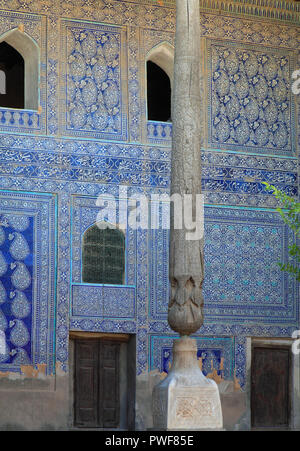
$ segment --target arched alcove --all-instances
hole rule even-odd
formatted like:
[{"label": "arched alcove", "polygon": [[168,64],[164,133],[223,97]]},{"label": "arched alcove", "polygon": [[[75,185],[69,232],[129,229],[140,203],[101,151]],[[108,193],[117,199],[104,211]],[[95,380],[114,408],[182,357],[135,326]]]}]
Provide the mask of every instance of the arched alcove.
[{"label": "arched alcove", "polygon": [[125,268],[125,236],[123,232],[117,228],[110,225],[101,223],[93,225],[86,230],[83,236],[82,249],[82,282],[87,283],[122,285],[124,284]]},{"label": "arched alcove", "polygon": [[0,45],[3,44],[3,49],[7,45],[12,48],[23,58],[24,64],[24,73],[23,77],[24,93],[24,104],[22,108],[36,110],[39,108],[39,77],[40,55],[40,51],[36,42],[25,32],[17,28],[10,31],[0,36]]},{"label": "arched alcove", "polygon": [[0,107],[15,108],[24,109],[24,59],[17,50],[4,41],[0,43],[0,80],[1,84],[0,89]]},{"label": "arched alcove", "polygon": [[164,42],[153,48],[148,54],[146,60],[147,88],[147,114],[148,120],[166,122],[171,120],[171,93],[173,77],[174,55],[174,50],[170,44],[166,42]]}]

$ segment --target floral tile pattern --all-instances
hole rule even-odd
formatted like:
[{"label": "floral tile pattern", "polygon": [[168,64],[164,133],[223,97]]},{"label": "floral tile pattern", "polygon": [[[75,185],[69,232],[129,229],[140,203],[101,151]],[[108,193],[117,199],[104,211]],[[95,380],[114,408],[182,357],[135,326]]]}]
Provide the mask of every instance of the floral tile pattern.
[{"label": "floral tile pattern", "polygon": [[264,153],[268,152],[294,155],[295,139],[292,125],[294,121],[294,106],[290,90],[291,77],[294,67],[294,52],[248,46],[233,43],[229,45],[222,42],[209,42],[208,49],[208,59],[211,73],[209,86],[211,99],[210,112],[210,133],[209,142],[214,147],[234,149],[238,146],[243,146],[246,150],[259,152],[264,148]]},{"label": "floral tile pattern", "polygon": [[[175,25],[174,1],[168,0],[161,5],[151,0],[39,0],[0,0],[0,35],[20,26],[40,47],[40,112],[0,108],[0,327],[6,337],[6,353],[0,355],[0,371],[19,370],[21,363],[46,363],[48,373],[52,372],[56,360],[68,371],[70,330],[137,334],[137,374],[153,369],[167,370],[171,357],[171,339],[175,337],[166,321],[168,294],[168,233],[164,230],[146,230],[128,231],[126,237],[126,285],[98,287],[81,284],[81,242],[84,231],[95,222],[97,212],[96,199],[99,194],[118,196],[119,185],[128,186],[128,194],[163,194],[169,192],[172,124],[147,123],[145,96],[145,55],[155,46],[166,41],[173,44]],[[208,116],[206,147],[202,149],[202,184],[206,202],[206,240],[205,321],[197,336],[199,355],[203,356],[204,373],[211,370],[211,360],[218,371],[223,357],[225,378],[232,378],[234,369],[243,387],[246,380],[246,337],[289,337],[299,325],[299,294],[293,281],[274,267],[277,260],[287,260],[288,245],[292,239],[276,212],[277,201],[264,188],[262,181],[273,183],[290,195],[298,197],[298,151],[300,139],[297,129],[300,99],[290,93],[291,74],[300,65],[300,5],[282,2],[274,8],[269,7],[273,0],[244,2],[242,12],[239,2],[222,2],[218,0],[200,0],[204,64],[208,69],[206,105]]]},{"label": "floral tile pattern", "polygon": [[[91,138],[101,138],[119,140],[124,140],[127,134],[127,122],[124,105],[126,91],[122,90],[123,70],[126,74],[121,52],[124,45],[124,31],[111,27],[91,24],[89,28],[83,27],[81,23],[64,21],[65,30],[62,34],[66,40],[66,115],[65,134],[72,136],[87,136]],[[61,121],[64,125],[64,114]]]}]

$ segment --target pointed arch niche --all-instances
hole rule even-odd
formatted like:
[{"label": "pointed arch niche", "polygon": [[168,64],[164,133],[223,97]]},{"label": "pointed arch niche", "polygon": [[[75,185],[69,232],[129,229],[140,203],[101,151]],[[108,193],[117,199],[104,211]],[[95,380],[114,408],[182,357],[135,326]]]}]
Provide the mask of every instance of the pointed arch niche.
[{"label": "pointed arch niche", "polygon": [[[15,76],[22,77],[23,83],[20,89],[21,91],[23,87],[23,106],[18,106],[21,104],[11,105],[7,106],[10,108],[24,108],[28,110],[38,110],[39,106],[39,80],[40,76],[39,72],[40,62],[40,50],[37,44],[27,33],[23,31],[22,27],[18,27],[0,36],[0,50],[2,46],[2,54],[5,61],[5,54],[10,53],[11,56],[15,55],[16,60],[18,60],[18,67],[22,67],[21,59],[23,62],[23,74],[20,73]],[[2,70],[6,71],[1,67]]]},{"label": "pointed arch niche", "polygon": [[147,90],[147,115],[148,121],[167,122],[171,122],[171,92],[173,80],[174,54],[174,48],[167,42],[163,42],[150,50],[146,57],[146,68]]}]

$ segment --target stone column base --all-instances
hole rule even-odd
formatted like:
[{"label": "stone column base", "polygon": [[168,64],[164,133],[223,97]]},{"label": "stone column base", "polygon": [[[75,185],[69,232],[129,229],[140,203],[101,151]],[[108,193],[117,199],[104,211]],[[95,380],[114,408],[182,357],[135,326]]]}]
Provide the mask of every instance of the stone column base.
[{"label": "stone column base", "polygon": [[153,419],[154,429],[173,430],[223,430],[223,422],[220,398],[217,384],[204,376],[198,365],[197,358],[197,353],[196,340],[184,337],[174,341],[173,348],[173,363],[170,372],[166,378],[154,388],[153,395]]}]

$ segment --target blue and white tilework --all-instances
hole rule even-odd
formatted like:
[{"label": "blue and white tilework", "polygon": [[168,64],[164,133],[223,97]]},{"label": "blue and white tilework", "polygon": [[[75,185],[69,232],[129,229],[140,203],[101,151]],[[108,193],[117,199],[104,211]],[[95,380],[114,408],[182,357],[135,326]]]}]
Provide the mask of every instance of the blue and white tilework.
[{"label": "blue and white tilework", "polygon": [[54,323],[55,301],[56,219],[56,205],[55,196],[48,194],[19,193],[10,191],[0,191],[0,324],[1,330],[5,332],[6,348],[6,353],[0,356],[1,368],[13,370],[19,369],[21,365],[43,363],[47,364],[49,373],[53,370],[54,358]]},{"label": "blue and white tilework", "polygon": [[[206,323],[220,321],[239,322],[244,323],[251,322],[262,323],[297,324],[299,316],[298,291],[298,284],[294,279],[281,271],[276,262],[287,258],[286,250],[294,241],[293,235],[277,213],[269,210],[261,210],[238,208],[225,208],[205,206],[205,271],[204,292],[205,304],[204,311]],[[150,276],[150,314],[152,319],[166,319],[169,295],[168,272],[168,231],[152,230],[151,237],[149,255],[151,267]],[[161,254],[167,256],[162,260],[158,259]]]},{"label": "blue and white tilework", "polygon": [[[226,379],[232,379],[235,367],[235,341],[233,337],[197,337],[197,359],[202,358],[202,372],[206,375],[212,372],[212,368],[216,369],[220,375]],[[149,358],[151,370],[159,367],[160,371],[169,372],[169,367],[172,361],[172,347],[174,337],[169,336],[149,335],[150,356]],[[224,371],[222,371],[221,359],[225,362]],[[174,339],[178,339],[177,335]]]},{"label": "blue and white tilework", "polygon": [[47,109],[46,94],[46,79],[47,75],[46,58],[46,25],[47,21],[45,16],[41,15],[27,14],[23,14],[12,10],[10,11],[1,11],[0,30],[0,41],[5,40],[5,36],[11,31],[16,30],[21,26],[23,31],[30,40],[31,38],[39,48],[40,59],[39,72],[39,104],[40,110],[24,110],[9,108],[0,108],[0,132],[30,133],[40,133],[44,134],[46,131],[46,114]]},{"label": "blue and white tilework", "polygon": [[[164,230],[128,230],[126,234],[126,273],[124,286],[83,284],[81,278],[81,245],[84,231],[94,223],[97,215],[96,199],[100,193],[118,197],[119,185],[128,186],[128,193],[159,194],[169,193],[172,124],[146,122],[145,59],[150,50],[162,42],[173,43],[175,24],[174,2],[165,0],[163,6],[148,0],[76,0],[0,0],[0,35],[19,27],[38,44],[40,51],[40,111],[0,109],[0,329],[5,332],[6,352],[0,355],[0,371],[19,371],[21,364],[46,363],[48,373],[53,372],[55,360],[68,370],[69,330],[137,334],[136,358],[138,374],[151,369],[167,370],[171,356],[171,343],[174,336],[166,321],[168,298],[168,232]],[[244,2],[242,12],[239,2],[201,0],[201,34],[208,77],[206,85],[207,137],[202,153],[202,184],[205,195],[205,321],[196,336],[205,374],[211,370],[211,359],[217,371],[224,357],[224,378],[232,379],[234,371],[243,388],[246,381],[246,337],[289,337],[299,326],[299,305],[298,288],[294,280],[278,270],[276,260],[287,261],[289,244],[294,240],[276,212],[277,200],[264,189],[263,181],[271,182],[291,196],[298,197],[298,161],[297,110],[300,100],[290,93],[291,72],[300,65],[300,4],[281,1],[274,9],[269,7],[273,0]]]},{"label": "blue and white tilework", "polygon": [[294,101],[290,88],[292,73],[295,69],[295,52],[285,50],[241,45],[234,43],[227,43],[215,41],[208,41],[209,80],[209,96],[211,104],[209,106],[209,144],[213,147],[233,150],[241,145],[245,150],[259,152],[263,149],[264,153],[295,155],[294,112]]},{"label": "blue and white tilework", "polygon": [[72,284],[72,317],[87,317],[116,318],[122,320],[135,319],[136,302],[135,301],[135,287],[125,286],[90,285],[86,284]]},{"label": "blue and white tilework", "polygon": [[126,94],[127,90],[123,88],[126,72],[125,58],[122,53],[125,46],[125,32],[117,27],[111,27],[103,25],[87,24],[83,26],[81,22],[64,21],[62,34],[62,47],[66,46],[64,59],[65,65],[66,83],[64,91],[66,96],[66,111],[62,113],[61,122],[65,134],[69,136],[81,136],[93,138],[112,140],[125,140],[127,133],[127,119],[126,114],[127,108]]}]

